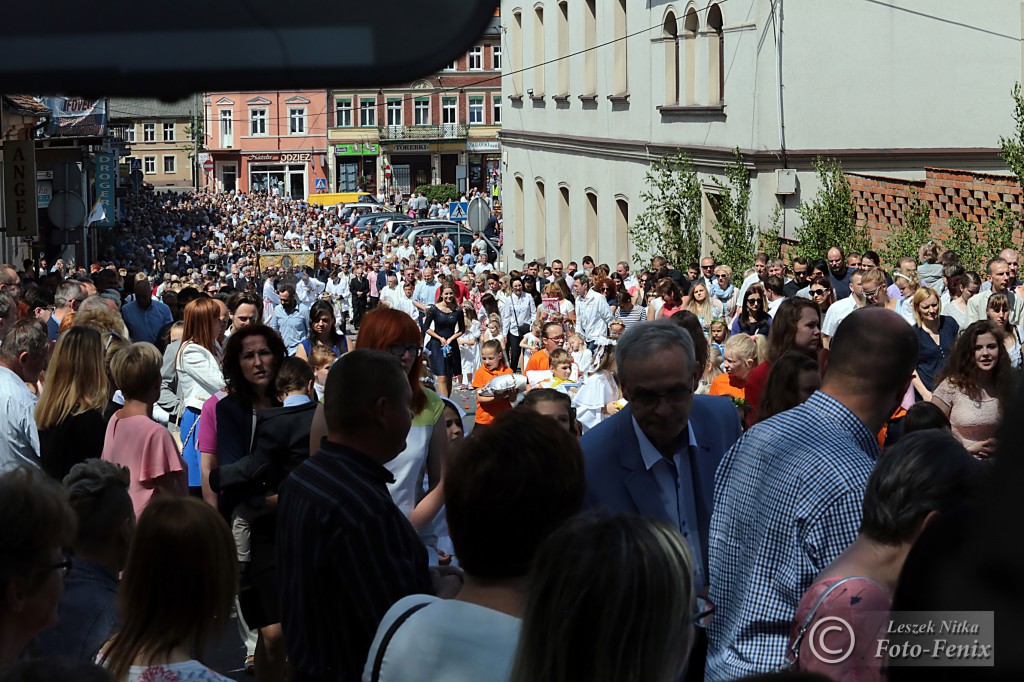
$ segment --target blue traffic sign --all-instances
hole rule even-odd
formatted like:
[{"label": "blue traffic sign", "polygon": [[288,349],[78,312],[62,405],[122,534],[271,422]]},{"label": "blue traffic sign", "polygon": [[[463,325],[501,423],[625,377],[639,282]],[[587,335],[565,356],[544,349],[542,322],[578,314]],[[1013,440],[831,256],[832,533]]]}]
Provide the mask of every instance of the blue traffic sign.
[{"label": "blue traffic sign", "polygon": [[132,158],[130,162],[130,171],[137,171],[135,170],[142,171],[142,160],[137,158]]},{"label": "blue traffic sign", "polygon": [[468,202],[449,202],[449,220],[456,221],[467,221],[468,206]]},{"label": "blue traffic sign", "polygon": [[315,190],[325,190],[327,187],[326,179],[322,178],[315,178]]}]

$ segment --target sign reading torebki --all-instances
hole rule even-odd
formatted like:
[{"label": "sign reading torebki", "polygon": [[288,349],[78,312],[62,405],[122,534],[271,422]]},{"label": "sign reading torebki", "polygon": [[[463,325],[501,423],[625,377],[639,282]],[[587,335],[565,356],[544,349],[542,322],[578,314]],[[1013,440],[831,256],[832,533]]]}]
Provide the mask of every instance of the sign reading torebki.
[{"label": "sign reading torebki", "polygon": [[249,162],[259,161],[289,163],[310,162],[312,158],[312,152],[302,152],[298,153],[255,153],[247,155]]},{"label": "sign reading torebki", "polygon": [[408,143],[406,144],[396,144],[392,146],[392,152],[425,152],[430,151],[430,145],[426,143]]}]

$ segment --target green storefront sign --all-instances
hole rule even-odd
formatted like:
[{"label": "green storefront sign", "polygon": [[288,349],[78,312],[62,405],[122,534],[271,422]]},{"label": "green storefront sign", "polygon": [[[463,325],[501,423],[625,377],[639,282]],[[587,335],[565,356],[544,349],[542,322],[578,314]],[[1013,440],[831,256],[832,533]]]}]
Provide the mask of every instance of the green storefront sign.
[{"label": "green storefront sign", "polygon": [[335,144],[335,152],[336,156],[374,156],[380,154],[379,145],[375,143],[349,143],[345,144]]}]

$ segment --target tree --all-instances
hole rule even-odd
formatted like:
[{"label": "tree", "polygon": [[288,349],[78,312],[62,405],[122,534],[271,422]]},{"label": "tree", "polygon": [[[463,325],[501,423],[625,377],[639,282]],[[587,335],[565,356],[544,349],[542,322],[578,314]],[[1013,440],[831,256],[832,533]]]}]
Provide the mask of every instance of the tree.
[{"label": "tree", "polygon": [[819,157],[815,163],[815,170],[820,184],[818,192],[812,200],[802,203],[798,209],[803,224],[795,230],[799,242],[793,249],[793,256],[804,256],[810,260],[824,258],[829,248],[837,245],[846,252],[862,252],[870,246],[865,226],[856,225],[856,214],[852,199],[852,191],[838,161],[827,161]]},{"label": "tree", "polygon": [[737,147],[734,151],[734,160],[726,166],[725,172],[728,183],[727,191],[714,197],[713,203],[716,216],[714,234],[710,238],[716,249],[716,261],[729,265],[735,273],[741,273],[754,262],[753,248],[757,231],[754,225],[749,219],[750,189],[750,174]]},{"label": "tree", "polygon": [[438,200],[441,204],[446,205],[450,202],[458,201],[461,195],[456,186],[450,183],[445,184],[431,185],[423,185],[416,188],[412,194],[418,194],[423,193],[426,198],[431,202]]},{"label": "tree", "polygon": [[908,202],[902,216],[902,224],[895,226],[890,226],[890,233],[880,251],[882,262],[891,268],[895,268],[901,258],[908,257],[917,258],[919,247],[932,239],[930,219],[931,206],[921,199],[915,189],[911,189]]},{"label": "tree", "polygon": [[966,270],[980,272],[984,261],[983,251],[977,240],[976,225],[968,222],[959,214],[954,214],[949,217],[948,223],[949,233],[944,242],[944,247],[957,253],[960,263]]},{"label": "tree", "polygon": [[984,256],[986,260],[997,256],[1002,250],[1016,247],[1013,237],[1016,226],[1016,219],[1012,211],[1002,202],[996,202],[992,214],[985,224]]},{"label": "tree", "polygon": [[1000,137],[999,142],[1001,149],[1001,156],[1009,168],[1018,177],[1018,182],[1024,185],[1024,96],[1022,98],[1020,82],[1014,84],[1012,92],[1012,97],[1014,101],[1014,117],[1016,125],[1016,136],[1011,138]]},{"label": "tree", "polygon": [[672,265],[683,268],[700,259],[701,243],[700,223],[701,217],[702,189],[690,156],[680,154],[663,156],[655,161],[645,175],[645,182],[649,189],[640,194],[645,207],[627,231],[636,248],[634,259],[637,264],[642,263],[647,255],[663,255]]},{"label": "tree", "polygon": [[782,223],[782,210],[781,206],[776,205],[770,217],[768,227],[759,229],[758,234],[758,251],[762,251],[771,259],[781,259],[782,255],[782,241],[780,234]]}]

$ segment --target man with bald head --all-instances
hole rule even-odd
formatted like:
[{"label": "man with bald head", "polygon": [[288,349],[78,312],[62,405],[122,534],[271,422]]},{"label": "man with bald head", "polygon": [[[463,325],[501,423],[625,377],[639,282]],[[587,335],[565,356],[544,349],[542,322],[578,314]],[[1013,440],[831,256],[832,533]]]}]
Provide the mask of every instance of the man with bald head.
[{"label": "man with bald head", "polygon": [[709,552],[710,599],[717,607],[709,628],[707,680],[726,680],[772,671],[784,664],[791,622],[801,597],[819,573],[858,536],[862,501],[869,475],[880,452],[877,434],[904,397],[917,363],[918,345],[913,328],[895,313],[877,306],[855,310],[840,324],[832,341],[821,388],[801,405],[753,426],[725,456],[716,472]]},{"label": "man with bald head", "polygon": [[122,312],[126,325],[133,341],[138,342],[147,342],[155,344],[163,327],[173,323],[173,316],[168,306],[161,301],[154,298],[152,294],[152,283],[144,277],[135,281],[134,290],[135,298],[124,306]]}]

